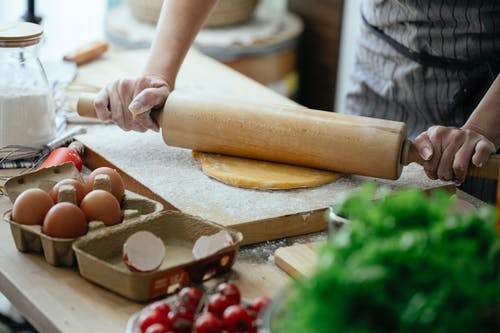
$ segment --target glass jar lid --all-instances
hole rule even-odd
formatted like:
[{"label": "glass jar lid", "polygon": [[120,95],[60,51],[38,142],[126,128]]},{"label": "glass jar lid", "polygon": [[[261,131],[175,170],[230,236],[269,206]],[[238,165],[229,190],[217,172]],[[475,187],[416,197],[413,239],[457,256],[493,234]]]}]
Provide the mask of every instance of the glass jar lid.
[{"label": "glass jar lid", "polygon": [[32,23],[26,22],[12,22],[8,23],[0,23],[0,47],[24,47],[33,45],[38,44],[43,34],[43,29],[40,25]]}]

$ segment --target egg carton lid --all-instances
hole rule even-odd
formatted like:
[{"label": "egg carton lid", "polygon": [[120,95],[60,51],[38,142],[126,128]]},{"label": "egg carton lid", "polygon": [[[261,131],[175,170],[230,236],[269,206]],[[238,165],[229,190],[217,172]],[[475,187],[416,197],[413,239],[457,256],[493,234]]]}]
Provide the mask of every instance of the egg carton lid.
[{"label": "egg carton lid", "polygon": [[20,194],[24,191],[31,188],[39,188],[47,192],[49,192],[56,183],[64,179],[71,178],[83,182],[83,178],[72,162],[67,162],[61,165],[49,167],[9,178],[5,184],[5,190],[12,204]]},{"label": "egg carton lid", "polygon": [[[88,280],[129,299],[140,302],[146,302],[172,293],[180,287],[193,283],[198,283],[229,271],[235,261],[243,236],[240,232],[191,215],[175,211],[161,211],[146,217],[133,223],[119,225],[107,232],[101,229],[80,238],[72,245],[76,255],[80,274]],[[123,245],[130,235],[142,230],[150,231],[164,242],[166,251],[165,258],[159,268],[150,272],[134,272],[127,268],[123,258]],[[222,230],[227,231],[231,236],[233,243],[224,247],[217,252],[196,260],[192,253],[193,245],[199,237],[212,235]]]}]

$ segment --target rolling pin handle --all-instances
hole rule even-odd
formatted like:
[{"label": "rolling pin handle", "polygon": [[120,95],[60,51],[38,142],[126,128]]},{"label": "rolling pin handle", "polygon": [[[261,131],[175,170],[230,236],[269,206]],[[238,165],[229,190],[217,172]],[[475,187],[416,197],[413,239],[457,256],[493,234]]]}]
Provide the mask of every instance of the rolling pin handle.
[{"label": "rolling pin handle", "polygon": [[95,95],[93,94],[89,94],[83,93],[85,94],[81,94],[78,100],[77,105],[77,112],[80,116],[84,117],[93,118],[97,118],[97,115],[94,106],[94,99]]},{"label": "rolling pin handle", "polygon": [[[472,165],[468,168],[467,175],[470,176],[489,179],[497,179],[499,173],[500,167],[500,154],[492,154],[484,166],[479,167]],[[426,161],[419,155],[411,141],[407,139],[403,145],[401,162],[403,165],[407,165],[413,162],[420,164],[422,164]]]},{"label": "rolling pin handle", "polygon": [[472,166],[468,169],[467,175],[481,178],[494,179],[498,179],[500,168],[500,154],[492,154],[489,159],[484,166],[480,167]]},{"label": "rolling pin handle", "polygon": [[[94,106],[94,102],[95,94],[86,93],[82,93],[79,98],[77,104],[77,114],[83,117],[94,118],[98,118]],[[161,125],[162,109],[153,109],[150,114],[152,118],[157,124]]]},{"label": "rolling pin handle", "polygon": [[401,162],[405,166],[413,162],[420,164],[424,163],[425,161],[419,154],[410,140],[406,139],[403,145]]}]

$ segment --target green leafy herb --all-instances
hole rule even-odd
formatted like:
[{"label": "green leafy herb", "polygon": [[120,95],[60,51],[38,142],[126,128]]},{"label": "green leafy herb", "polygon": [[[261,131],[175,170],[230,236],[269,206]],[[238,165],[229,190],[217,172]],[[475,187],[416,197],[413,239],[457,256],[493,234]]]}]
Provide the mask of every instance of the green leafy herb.
[{"label": "green leafy herb", "polygon": [[339,332],[500,332],[500,241],[495,228],[496,212],[492,206],[486,206],[473,213],[465,215],[453,215],[448,212],[456,200],[446,191],[436,191],[429,196],[412,189],[391,193],[384,191],[376,193],[375,184],[369,183],[359,192],[346,198],[336,212],[350,220],[349,224],[339,229],[320,250],[318,265],[313,276],[295,282],[274,317],[272,331],[289,333],[298,332],[324,333]]}]

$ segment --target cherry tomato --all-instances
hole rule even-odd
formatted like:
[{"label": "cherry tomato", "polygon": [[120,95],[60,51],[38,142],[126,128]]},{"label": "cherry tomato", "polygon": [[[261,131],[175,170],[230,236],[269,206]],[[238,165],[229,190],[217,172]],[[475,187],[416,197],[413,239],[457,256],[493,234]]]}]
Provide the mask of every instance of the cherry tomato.
[{"label": "cherry tomato", "polygon": [[190,332],[193,325],[194,317],[194,312],[188,308],[182,307],[177,307],[172,309],[168,314],[168,318],[170,325],[175,332],[183,333],[186,332],[186,333]]},{"label": "cherry tomato", "polygon": [[238,304],[240,303],[236,303],[234,297],[232,299],[225,295],[219,294],[214,294],[209,297],[208,304],[208,311],[212,313],[218,317],[221,318],[226,308],[227,308],[232,305]]},{"label": "cherry tomato", "polygon": [[210,312],[206,312],[197,318],[195,324],[195,333],[221,333],[223,329],[223,324],[222,320]]},{"label": "cherry tomato", "polygon": [[224,295],[233,300],[234,304],[239,304],[241,300],[241,294],[239,289],[235,284],[231,283],[222,283],[217,286],[216,291],[218,293]]},{"label": "cherry tomato", "polygon": [[253,312],[251,310],[247,309],[247,312],[249,316],[250,320],[252,324],[252,326],[256,326],[255,327],[259,325],[261,321],[261,319],[253,315]]},{"label": "cherry tomato", "polygon": [[196,310],[203,296],[203,292],[197,288],[193,287],[183,287],[177,295],[179,302],[186,307],[194,311]]},{"label": "cherry tomato", "polygon": [[165,314],[159,311],[155,310],[151,310],[144,313],[139,317],[139,327],[142,333],[144,333],[148,327],[158,323],[163,325],[168,328],[169,327],[170,327],[168,318]]},{"label": "cherry tomato", "polygon": [[171,309],[168,303],[163,301],[158,301],[154,303],[153,303],[150,308],[152,310],[156,310],[165,315],[166,316],[167,316]]},{"label": "cherry tomato", "polygon": [[257,316],[270,302],[270,298],[263,296],[261,297],[257,297],[253,299],[249,306],[249,310],[253,312],[254,312],[255,316]]},{"label": "cherry tomato", "polygon": [[166,333],[170,332],[170,329],[165,326],[164,325],[159,323],[155,323],[148,327],[144,333]]},{"label": "cherry tomato", "polygon": [[253,326],[252,323],[252,319],[249,315],[245,308],[240,305],[232,305],[227,308],[224,312],[222,318],[225,329],[229,332],[247,332],[251,330]]}]

